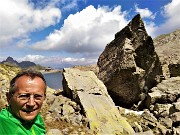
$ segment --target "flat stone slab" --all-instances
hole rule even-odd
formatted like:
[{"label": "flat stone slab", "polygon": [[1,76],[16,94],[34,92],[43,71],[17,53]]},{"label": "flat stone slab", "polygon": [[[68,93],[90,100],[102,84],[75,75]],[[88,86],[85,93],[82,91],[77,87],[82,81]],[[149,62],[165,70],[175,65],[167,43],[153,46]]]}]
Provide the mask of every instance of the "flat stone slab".
[{"label": "flat stone slab", "polygon": [[63,74],[63,89],[66,94],[74,100],[81,105],[83,111],[89,122],[89,126],[91,130],[93,130],[95,134],[109,134],[128,135],[134,133],[134,131],[130,125],[125,119],[125,118],[121,116],[118,110],[113,101],[109,95],[105,86],[97,77],[92,71],[81,71],[77,69],[71,69],[65,68]]}]

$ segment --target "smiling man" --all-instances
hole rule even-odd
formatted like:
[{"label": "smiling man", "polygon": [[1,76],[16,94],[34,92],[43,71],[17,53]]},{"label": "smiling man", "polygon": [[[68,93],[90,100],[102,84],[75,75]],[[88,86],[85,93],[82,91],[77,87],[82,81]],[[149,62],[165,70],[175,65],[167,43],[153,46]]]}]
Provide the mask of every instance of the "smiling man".
[{"label": "smiling man", "polygon": [[46,82],[42,74],[39,72],[34,71],[30,70],[20,72],[11,80],[10,85],[10,89],[8,95],[7,93],[7,98],[9,106],[5,109],[3,109],[0,113],[0,134],[7,134],[20,135],[18,134],[27,135],[41,135],[45,134],[45,128],[44,123],[39,113],[41,109],[44,99],[45,101],[46,93],[46,89],[47,87]]}]

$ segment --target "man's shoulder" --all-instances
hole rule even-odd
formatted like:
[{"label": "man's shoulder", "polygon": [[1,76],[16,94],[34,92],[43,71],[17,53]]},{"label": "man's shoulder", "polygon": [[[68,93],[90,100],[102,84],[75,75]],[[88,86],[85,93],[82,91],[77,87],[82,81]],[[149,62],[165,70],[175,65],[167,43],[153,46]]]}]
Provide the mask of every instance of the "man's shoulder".
[{"label": "man's shoulder", "polygon": [[8,118],[4,117],[3,118],[0,114],[0,125],[4,126],[9,123],[10,124],[12,125],[12,120],[11,122]]},{"label": "man's shoulder", "polygon": [[[3,114],[0,113],[0,134],[7,133],[13,133],[16,126],[17,126],[16,123],[15,123],[9,119],[7,118],[9,117],[5,117]],[[12,127],[14,128],[11,128]]]},{"label": "man's shoulder", "polygon": [[9,118],[8,116],[9,114],[10,113],[6,110],[8,109],[2,109],[0,112],[0,125],[1,125],[5,126],[6,124],[4,123],[6,123],[9,124],[7,123],[12,124],[12,122]]},{"label": "man's shoulder", "polygon": [[3,108],[0,112],[0,118],[2,118],[6,117],[7,112],[8,113],[6,108]]},{"label": "man's shoulder", "polygon": [[10,117],[11,115],[9,111],[7,110],[9,109],[2,109],[0,113],[0,135],[3,134],[15,134],[18,130],[18,124]]},{"label": "man's shoulder", "polygon": [[8,123],[12,123],[10,124],[15,123],[20,123],[15,119],[17,118],[14,118],[10,112],[9,112],[7,108],[5,108],[1,110],[0,113],[0,119],[1,123],[0,121],[1,125],[5,122]]}]

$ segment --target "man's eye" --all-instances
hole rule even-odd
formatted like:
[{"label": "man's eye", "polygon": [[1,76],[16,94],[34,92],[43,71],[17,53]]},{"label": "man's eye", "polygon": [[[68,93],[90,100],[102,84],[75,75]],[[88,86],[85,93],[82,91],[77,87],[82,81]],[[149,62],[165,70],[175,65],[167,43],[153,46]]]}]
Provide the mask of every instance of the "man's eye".
[{"label": "man's eye", "polygon": [[28,94],[22,94],[17,97],[21,99],[25,99],[29,98],[30,95]]},{"label": "man's eye", "polygon": [[[29,100],[31,96],[31,94],[22,94],[16,97],[19,99],[22,100]],[[33,95],[33,97],[35,100],[39,100],[39,101],[43,99],[43,96],[38,94],[34,94],[36,95]]]},{"label": "man's eye", "polygon": [[35,94],[34,97],[35,99],[40,100],[41,100],[43,96],[38,94]]}]

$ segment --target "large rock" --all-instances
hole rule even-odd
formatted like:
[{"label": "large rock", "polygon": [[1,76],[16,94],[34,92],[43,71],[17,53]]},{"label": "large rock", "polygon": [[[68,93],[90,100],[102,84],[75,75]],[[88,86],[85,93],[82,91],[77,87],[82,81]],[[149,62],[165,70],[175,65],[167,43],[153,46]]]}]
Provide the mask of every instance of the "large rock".
[{"label": "large rock", "polygon": [[74,100],[81,105],[84,114],[87,118],[89,122],[89,128],[93,130],[95,134],[120,134],[118,135],[130,134],[134,133],[134,131],[127,121],[121,116],[118,110],[113,102],[111,98],[108,94],[107,90],[105,86],[97,77],[92,71],[81,71],[77,69],[75,69],[65,68],[63,74],[63,88],[65,95],[66,95]]},{"label": "large rock", "polygon": [[171,77],[175,77],[180,76],[180,62],[179,64],[177,63],[172,63],[168,65],[170,76]]},{"label": "large rock", "polygon": [[99,79],[103,81],[107,88],[109,93],[117,105],[120,105],[126,107],[131,107],[135,103],[144,99],[149,89],[156,85],[160,78],[162,72],[159,60],[155,51],[154,52],[154,47],[152,38],[148,35],[145,29],[144,24],[139,14],[138,13],[126,27],[119,32],[115,34],[115,39],[107,45],[105,49],[99,57],[97,64],[99,68],[99,76],[98,74]]}]

